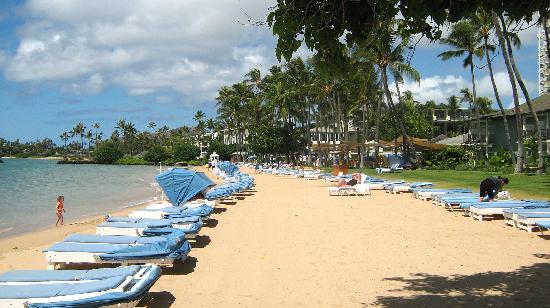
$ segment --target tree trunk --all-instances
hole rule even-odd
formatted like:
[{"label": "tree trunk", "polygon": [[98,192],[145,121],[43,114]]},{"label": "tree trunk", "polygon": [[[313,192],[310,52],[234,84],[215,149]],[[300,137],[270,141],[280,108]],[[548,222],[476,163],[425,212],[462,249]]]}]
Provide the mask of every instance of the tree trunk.
[{"label": "tree trunk", "polygon": [[361,126],[362,124],[361,131],[361,139],[360,137],[358,141],[359,141],[361,145],[360,152],[360,168],[363,169],[364,167],[365,146],[366,136],[366,109],[367,105],[366,100],[364,106],[363,104],[362,113],[362,121]]},{"label": "tree trunk", "polygon": [[526,100],[529,109],[534,118],[538,149],[538,163],[537,174],[542,174],[544,171],[544,153],[539,119],[535,109],[533,108],[528,91],[524,83],[520,73],[515,62],[513,51],[508,34],[508,32],[502,15],[500,15],[501,22],[503,26],[503,30],[506,43],[509,54],[510,62],[512,66],[515,76],[516,77],[521,90]]},{"label": "tree trunk", "polygon": [[[375,120],[375,141],[378,143],[380,139],[380,124],[381,110],[382,98],[382,94],[380,93],[378,98],[377,101],[377,108]],[[379,156],[379,146],[375,146],[375,159],[376,167],[380,167],[378,154]]]},{"label": "tree trunk", "polygon": [[310,129],[311,123],[311,105],[310,105],[308,100],[306,98],[307,110],[307,119],[306,128],[308,140],[307,153],[307,165],[310,166],[311,166],[312,161],[311,156],[312,155],[311,150],[311,146],[312,146]]},{"label": "tree trunk", "polygon": [[[397,124],[400,127],[403,138],[403,145],[405,149],[404,154],[405,159],[408,160],[414,156],[414,149],[411,143],[405,126],[403,121],[395,121],[397,122],[401,122]],[[390,108],[390,112],[394,114],[397,112],[391,96],[391,91],[390,93],[388,84],[387,75],[387,66],[382,66],[380,70],[381,71],[384,90],[388,104]]]},{"label": "tree trunk", "polygon": [[492,12],[492,18],[500,48],[505,62],[509,77],[512,89],[514,102],[514,106],[516,118],[516,124],[518,147],[518,153],[514,173],[521,173],[523,169],[525,154],[524,142],[522,130],[522,117],[519,106],[519,100],[515,76],[510,61],[506,47],[506,43],[502,32],[497,14],[494,12]]},{"label": "tree trunk", "polygon": [[500,110],[503,120],[508,149],[511,159],[515,162],[515,154],[513,150],[510,133],[509,127],[506,114],[501,100],[499,94],[497,86],[494,77],[492,66],[492,62],[490,58],[489,51],[487,47],[488,45],[488,38],[486,37],[484,38],[485,52],[486,58],[490,75],[490,77],[496,100]]},{"label": "tree trunk", "polygon": [[[395,80],[397,95],[398,93],[398,99],[401,106],[400,110],[401,120],[402,125],[406,128],[405,113],[405,105],[402,99],[402,98],[399,86],[399,82],[396,80]],[[416,151],[414,150],[414,146],[411,142],[410,148],[411,146],[412,151]],[[403,142],[403,150],[405,150],[405,142]]]},{"label": "tree trunk", "polygon": [[[470,69],[472,85],[472,98],[474,110],[476,117],[477,126],[478,132],[478,142],[482,142],[481,137],[481,117],[479,107],[477,103],[477,98],[475,80],[474,68],[473,61],[474,56],[472,53],[471,57],[472,57],[470,65]],[[483,149],[481,146],[482,156],[486,160],[487,158],[487,153]],[[486,135],[485,146],[486,148],[487,144],[488,140]]]}]

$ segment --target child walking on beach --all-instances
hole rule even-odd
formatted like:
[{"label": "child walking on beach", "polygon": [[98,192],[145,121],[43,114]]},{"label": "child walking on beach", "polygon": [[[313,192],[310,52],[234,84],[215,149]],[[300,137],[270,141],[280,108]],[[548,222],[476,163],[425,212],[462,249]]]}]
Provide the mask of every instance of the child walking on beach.
[{"label": "child walking on beach", "polygon": [[63,225],[63,213],[65,212],[64,205],[64,196],[58,196],[57,200],[56,209],[56,213],[57,217],[56,228],[60,222],[62,227]]}]

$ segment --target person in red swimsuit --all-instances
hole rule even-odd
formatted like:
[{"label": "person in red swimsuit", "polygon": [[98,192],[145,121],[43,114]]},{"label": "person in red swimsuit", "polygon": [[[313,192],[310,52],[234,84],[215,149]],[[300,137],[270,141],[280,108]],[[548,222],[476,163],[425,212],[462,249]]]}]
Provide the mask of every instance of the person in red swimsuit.
[{"label": "person in red swimsuit", "polygon": [[64,205],[64,196],[60,196],[57,198],[56,211],[57,218],[56,227],[57,227],[60,222],[62,227],[63,225],[63,213],[65,212]]}]

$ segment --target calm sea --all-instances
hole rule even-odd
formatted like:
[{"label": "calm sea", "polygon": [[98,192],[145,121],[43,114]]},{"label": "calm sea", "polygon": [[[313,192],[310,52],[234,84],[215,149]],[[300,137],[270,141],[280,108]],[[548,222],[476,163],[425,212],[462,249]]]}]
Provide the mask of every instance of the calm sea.
[{"label": "calm sea", "polygon": [[107,214],[145,201],[154,197],[156,192],[151,185],[158,171],[158,167],[148,166],[74,165],[59,165],[53,160],[25,159],[9,159],[3,159],[4,163],[0,163],[0,238],[42,229],[54,227],[56,219],[55,210],[56,199],[58,195],[65,195],[65,222],[69,223],[88,217]]}]

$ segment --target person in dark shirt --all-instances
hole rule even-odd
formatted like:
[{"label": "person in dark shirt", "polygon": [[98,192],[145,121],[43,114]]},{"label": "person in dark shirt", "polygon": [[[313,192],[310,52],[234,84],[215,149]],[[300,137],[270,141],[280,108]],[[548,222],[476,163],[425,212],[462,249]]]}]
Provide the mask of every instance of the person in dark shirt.
[{"label": "person in dark shirt", "polygon": [[480,201],[490,201],[494,200],[495,196],[502,190],[503,186],[509,183],[508,178],[504,178],[500,176],[490,176],[482,181],[480,184]]}]

